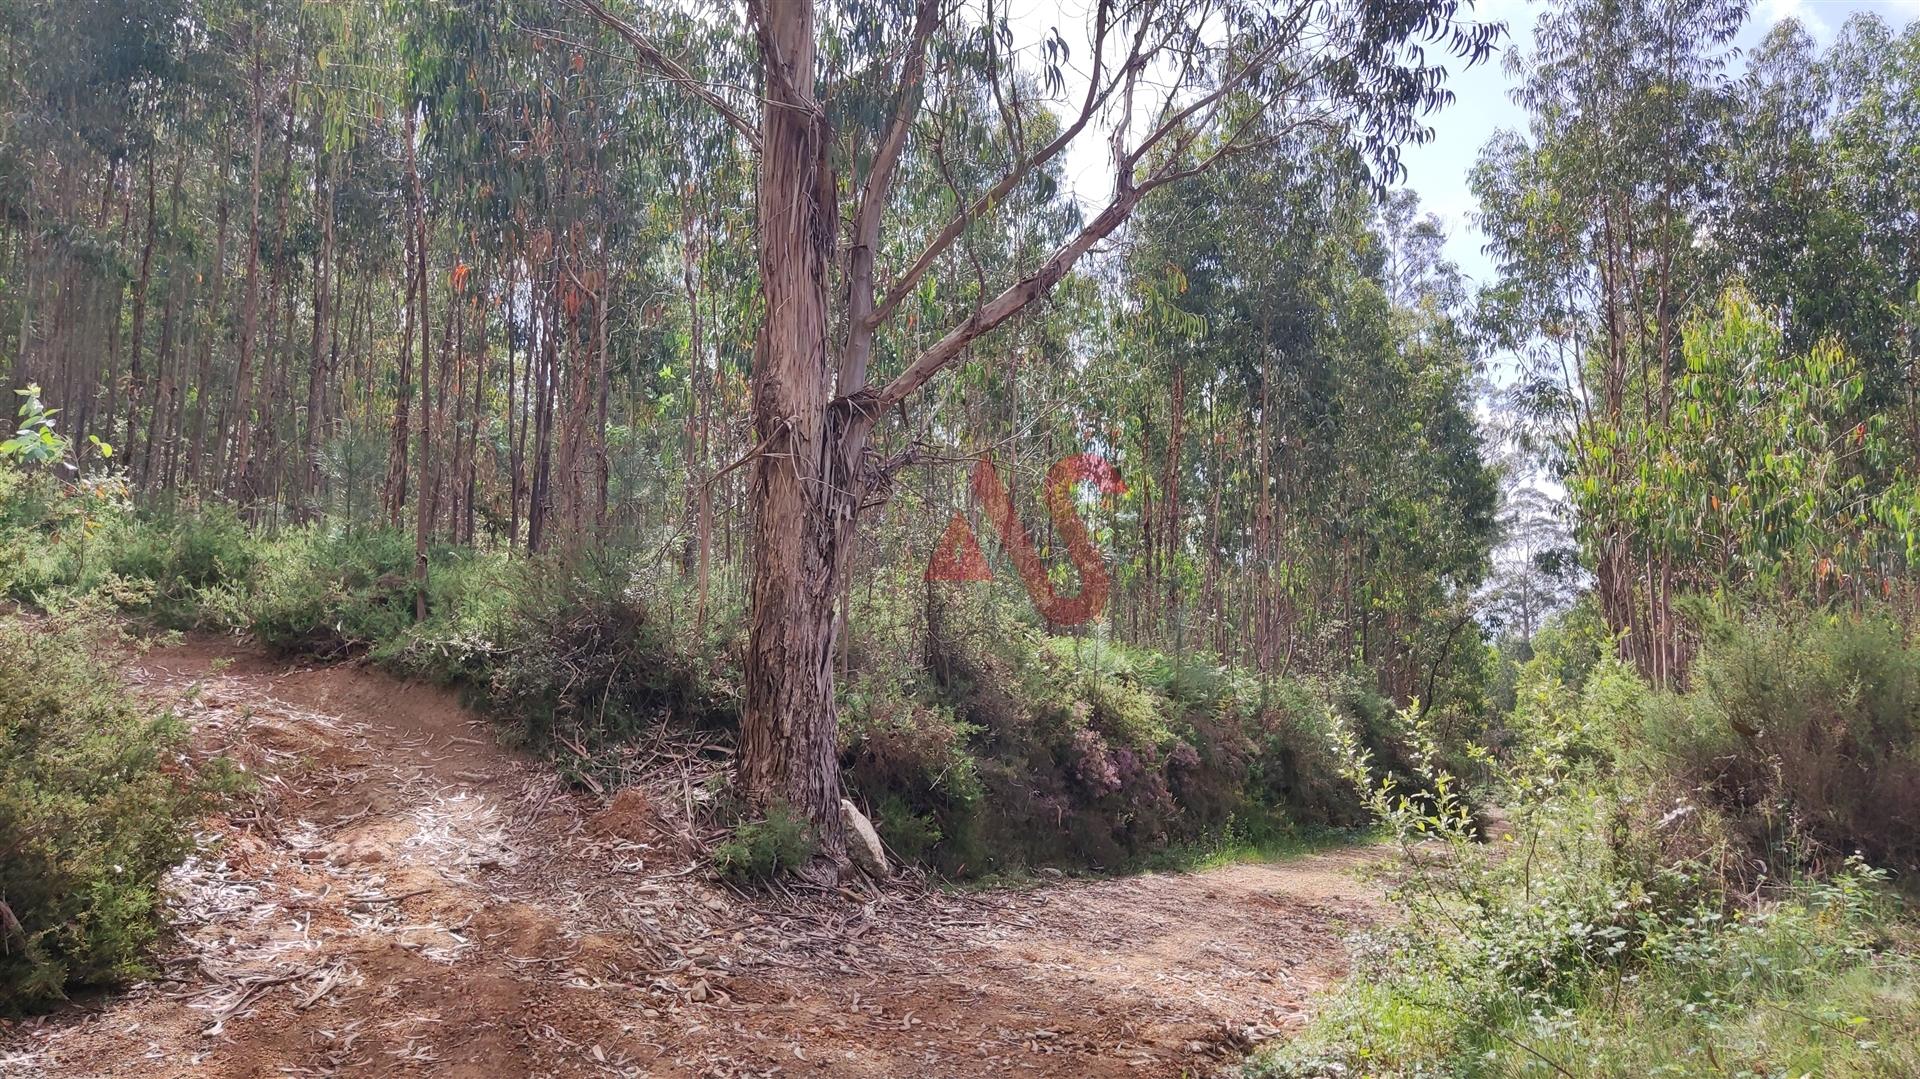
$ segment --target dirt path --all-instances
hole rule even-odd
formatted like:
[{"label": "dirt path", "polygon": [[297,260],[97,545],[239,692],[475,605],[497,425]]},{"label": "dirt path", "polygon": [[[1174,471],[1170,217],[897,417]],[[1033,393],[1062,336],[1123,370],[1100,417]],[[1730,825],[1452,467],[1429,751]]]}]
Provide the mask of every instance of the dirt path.
[{"label": "dirt path", "polygon": [[1364,854],[1342,851],[1276,864],[959,895],[911,888],[789,901],[744,898],[712,882],[686,834],[698,776],[681,764],[614,806],[566,790],[544,766],[506,749],[447,693],[354,667],[292,668],[220,643],[198,642],[148,653],[129,672],[143,693],[174,704],[193,723],[196,751],[230,753],[261,779],[248,807],[208,824],[221,846],[177,875],[180,933],[157,982],[0,1030],[0,1076],[434,1075],[819,1076],[1165,1076],[1210,1074],[1228,1067],[1249,1046],[1298,1024],[1307,999],[1342,970],[1342,936],[1377,913],[1372,890],[1355,879]]}]

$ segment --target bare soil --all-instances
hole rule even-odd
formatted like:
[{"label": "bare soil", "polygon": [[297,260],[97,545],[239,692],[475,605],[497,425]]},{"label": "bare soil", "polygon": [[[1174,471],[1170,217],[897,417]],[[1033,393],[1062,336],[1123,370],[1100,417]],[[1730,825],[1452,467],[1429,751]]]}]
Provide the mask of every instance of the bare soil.
[{"label": "bare soil", "polygon": [[703,758],[662,745],[648,781],[611,799],[567,789],[541,762],[507,748],[447,691],[398,681],[364,666],[292,667],[226,641],[194,640],[131,659],[129,681],[191,722],[196,754],[227,753],[258,776],[258,788],[228,815],[206,821],[207,852],[175,873],[173,909],[179,930],[156,981],[0,1028],[0,1076],[248,1077],[278,1075],[574,1076],[1179,1076],[1226,1072],[1252,1047],[1298,1026],[1313,995],[1343,973],[1345,935],[1381,914],[1375,890],[1357,872],[1370,855],[1350,850],[1214,870],[956,893],[911,883],[814,895],[742,895],[711,879],[697,829]]}]

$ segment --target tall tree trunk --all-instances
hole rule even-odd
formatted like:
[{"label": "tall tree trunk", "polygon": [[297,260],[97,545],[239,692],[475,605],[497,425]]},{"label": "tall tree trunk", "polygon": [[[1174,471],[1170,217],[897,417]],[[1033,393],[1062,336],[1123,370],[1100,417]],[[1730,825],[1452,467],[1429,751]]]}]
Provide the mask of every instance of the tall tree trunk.
[{"label": "tall tree trunk", "polygon": [[[327,382],[325,338],[330,315],[332,281],[331,276],[335,237],[334,192],[335,166],[330,155],[326,171],[324,200],[321,212],[321,248],[315,259],[313,307],[313,327],[309,355],[309,374],[298,515],[301,521],[317,519],[320,481],[320,433],[324,426]],[[325,130],[325,112],[320,110],[316,117],[318,130]]]},{"label": "tall tree trunk", "polygon": [[534,456],[528,503],[528,549],[532,554],[546,551],[548,522],[551,516],[552,430],[559,327],[561,317],[558,255],[555,251],[550,256],[546,282],[547,303],[539,325],[539,349],[529,358],[532,364],[533,422],[532,448]]},{"label": "tall tree trunk", "polygon": [[212,302],[209,307],[202,338],[199,342],[198,359],[195,376],[195,403],[187,467],[188,477],[204,492],[215,472],[208,467],[205,459],[206,447],[208,399],[212,389],[211,366],[212,341],[214,337],[212,313],[219,311],[226,301],[225,257],[231,216],[231,207],[225,175],[230,142],[223,136],[220,149],[220,194],[216,211],[216,237],[213,263],[209,277],[212,284]]},{"label": "tall tree trunk", "polygon": [[[508,260],[504,307],[506,352],[506,438],[509,460],[509,526],[506,546],[510,555],[519,540],[523,473],[525,420],[519,414],[525,398],[515,396],[520,376],[516,372],[515,359],[520,343],[520,327],[515,315],[519,307],[517,284],[521,259],[515,257]],[[528,358],[531,363],[531,347]]]},{"label": "tall tree trunk", "polygon": [[609,419],[610,373],[610,328],[609,319],[613,273],[613,268],[603,255],[600,295],[596,299],[596,335],[594,376],[595,414],[591,430],[594,532],[604,535],[606,530],[611,468],[607,448],[606,433]]},{"label": "tall tree trunk", "polygon": [[416,300],[421,287],[412,253],[413,229],[406,228],[403,246],[407,285],[402,317],[403,325],[398,366],[399,387],[395,399],[389,434],[390,440],[387,472],[382,492],[382,505],[388,528],[397,531],[401,528],[409,484],[409,449],[411,437],[411,405],[414,386],[413,361]]},{"label": "tall tree trunk", "polygon": [[473,357],[472,395],[465,424],[464,489],[461,499],[462,517],[456,524],[458,542],[471,546],[475,541],[476,521],[476,502],[478,495],[478,440],[483,421],[484,391],[490,375],[487,318],[488,310],[483,289],[471,306],[474,320],[473,343],[465,351]]},{"label": "tall tree trunk", "polygon": [[[168,277],[160,340],[156,356],[156,380],[148,405],[146,437],[141,449],[138,483],[143,490],[152,484],[152,459],[155,445],[164,430],[167,438],[172,439],[178,432],[162,428],[161,419],[165,413],[164,402],[170,401],[178,380],[174,374],[173,350],[180,298],[185,289],[181,281],[185,276],[178,265],[178,230],[183,182],[187,159],[184,133],[177,148],[169,197]],[[127,432],[129,455],[133,450],[132,442],[138,403],[136,386],[130,399]]]},{"label": "tall tree trunk", "polygon": [[[143,396],[144,373],[142,360],[146,311],[151,277],[152,258],[157,226],[157,205],[154,160],[155,154],[150,152],[145,165],[146,215],[138,277],[134,288],[131,331],[128,347],[128,365],[129,377],[126,424],[123,443],[130,454],[134,445],[137,416]],[[106,423],[111,428],[111,415]]]},{"label": "tall tree trunk", "polygon": [[1181,524],[1179,497],[1184,431],[1185,392],[1184,361],[1176,356],[1172,374],[1169,435],[1162,506],[1165,523],[1161,545],[1161,557],[1165,580],[1167,617],[1175,623],[1169,627],[1175,634],[1177,654],[1184,654],[1185,644],[1184,623],[1180,621],[1180,582]]},{"label": "tall tree trunk", "polygon": [[419,471],[416,510],[414,581],[416,621],[424,621],[427,615],[428,537],[432,522],[434,482],[431,446],[432,391],[428,384],[428,365],[430,361],[430,297],[424,196],[415,147],[417,106],[409,101],[406,156],[411,214],[413,218],[417,316],[419,329],[421,381]]},{"label": "tall tree trunk", "polygon": [[712,522],[712,480],[708,475],[711,405],[717,372],[708,370],[698,291],[699,248],[693,226],[693,216],[689,210],[683,221],[683,282],[688,301],[692,387],[695,398],[689,411],[689,425],[697,427],[689,443],[687,477],[693,491],[697,549],[697,598],[695,632],[695,641],[704,640],[709,601]]},{"label": "tall tree trunk", "polygon": [[257,21],[252,32],[254,53],[250,81],[252,96],[250,210],[241,334],[238,361],[234,379],[231,423],[234,432],[231,465],[230,490],[244,506],[252,496],[248,488],[250,445],[250,390],[258,329],[260,212],[264,142],[263,61],[259,39],[262,32]]},{"label": "tall tree trunk", "polygon": [[814,93],[815,29],[812,3],[765,4],[758,28],[765,79],[758,194],[759,256],[766,312],[755,354],[753,424],[760,443],[751,478],[751,613],[738,777],[749,800],[762,808],[783,803],[812,821],[825,863],[845,866],[833,676],[836,586],[859,497],[847,450],[873,422],[859,409],[829,409],[833,366],[829,357],[828,276],[836,234],[836,192],[830,168],[827,118]]},{"label": "tall tree trunk", "polygon": [[286,256],[293,179],[293,154],[301,72],[301,46],[295,46],[295,62],[287,89],[282,161],[276,204],[274,252],[269,289],[267,347],[260,369],[261,392],[259,428],[267,442],[256,455],[262,460],[242,462],[251,478],[249,486],[264,511],[277,515],[287,483],[287,451],[295,437],[283,418],[289,413],[291,373],[296,352],[294,271]]}]

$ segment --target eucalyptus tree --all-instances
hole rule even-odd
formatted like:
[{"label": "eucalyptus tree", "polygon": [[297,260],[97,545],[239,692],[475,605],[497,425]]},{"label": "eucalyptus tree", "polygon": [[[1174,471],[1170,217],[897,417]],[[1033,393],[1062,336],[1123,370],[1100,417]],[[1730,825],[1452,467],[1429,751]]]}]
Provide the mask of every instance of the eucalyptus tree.
[{"label": "eucalyptus tree", "polygon": [[1875,15],[1863,13],[1850,18],[1824,53],[1798,21],[1783,21],[1769,33],[1751,57],[1731,126],[1726,155],[1727,211],[1718,237],[1754,298],[1780,312],[1789,348],[1806,352],[1827,339],[1837,340],[1860,366],[1867,385],[1858,405],[1864,413],[1896,408],[1907,410],[1907,437],[1914,460],[1920,461],[1920,427],[1914,424],[1913,288],[1920,279],[1920,163],[1911,152],[1920,137],[1920,23],[1896,33]]},{"label": "eucalyptus tree", "polygon": [[[1310,126],[1343,129],[1393,169],[1397,144],[1420,133],[1418,113],[1446,101],[1443,70],[1412,45],[1416,39],[1442,39],[1450,52],[1476,60],[1490,49],[1493,28],[1457,21],[1458,2],[1349,3],[1182,0],[1128,4],[1097,0],[1087,18],[1073,80],[1068,67],[1077,49],[1057,27],[1032,49],[1015,48],[1004,8],[922,0],[914,4],[747,3],[757,87],[717,87],[655,44],[646,29],[593,0],[567,0],[601,20],[643,62],[727,119],[758,156],[758,273],[764,304],[753,377],[751,612],[739,777],[751,801],[789,803],[814,823],[827,861],[844,863],[834,701],[835,610],[861,516],[914,448],[883,454],[873,438],[878,425],[984,337],[1040,300],[1155,190],[1205,171],[1261,139]],[[1112,192],[1064,241],[1035,262],[995,269],[978,303],[925,347],[897,348],[894,334],[910,300],[968,230],[994,227],[1009,198],[1082,139],[1107,143],[1112,167]],[[896,189],[903,163],[941,154],[937,121],[973,101],[991,101],[995,138],[990,177],[962,191],[919,249],[882,264],[902,226]],[[1057,108],[1058,124],[1036,122]]]},{"label": "eucalyptus tree", "polygon": [[[1497,343],[1522,355],[1527,367],[1517,395],[1552,430],[1565,467],[1603,469],[1593,489],[1603,500],[1646,463],[1595,450],[1631,411],[1665,418],[1672,407],[1683,323],[1697,304],[1715,297],[1724,267],[1725,250],[1695,241],[1719,204],[1718,140],[1730,108],[1732,39],[1747,15],[1742,0],[1574,0],[1542,15],[1532,47],[1509,56],[1530,130],[1498,134],[1483,150],[1472,180],[1500,277],[1483,295],[1481,322]],[[1659,683],[1671,677],[1683,661],[1669,565],[1636,555],[1618,511],[1602,501],[1582,508],[1581,519],[1601,604],[1644,674]]]}]

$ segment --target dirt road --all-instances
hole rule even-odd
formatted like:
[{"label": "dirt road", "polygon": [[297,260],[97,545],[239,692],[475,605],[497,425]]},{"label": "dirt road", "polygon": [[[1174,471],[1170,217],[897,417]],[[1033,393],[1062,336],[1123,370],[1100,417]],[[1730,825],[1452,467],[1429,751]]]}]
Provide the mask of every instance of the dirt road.
[{"label": "dirt road", "polygon": [[569,1076],[1183,1076],[1224,1071],[1254,1042],[1285,1033],[1343,966],[1343,936],[1378,913],[1374,891],[1355,877],[1367,855],[1342,851],[1281,863],[960,894],[919,887],[815,897],[743,897],[712,881],[690,833],[701,765],[663,749],[658,775],[616,802],[567,790],[542,764],[499,746],[492,728],[439,689],[402,683],[363,667],[291,667],[226,643],[201,641],[154,651],[131,662],[130,680],[192,722],[196,752],[231,754],[260,779],[246,806],[207,824],[214,851],[176,874],[178,934],[156,982],[0,1030],[0,1075],[169,1077],[294,1075]]}]

